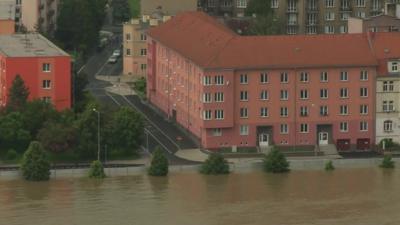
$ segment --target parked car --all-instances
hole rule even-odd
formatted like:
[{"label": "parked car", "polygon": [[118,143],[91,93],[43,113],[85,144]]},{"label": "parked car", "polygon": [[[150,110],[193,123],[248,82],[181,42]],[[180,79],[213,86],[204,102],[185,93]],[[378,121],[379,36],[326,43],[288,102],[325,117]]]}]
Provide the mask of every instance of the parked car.
[{"label": "parked car", "polygon": [[118,57],[122,56],[121,55],[121,50],[119,49],[115,49],[117,50],[114,50],[112,55]]},{"label": "parked car", "polygon": [[108,63],[112,64],[117,62],[118,58],[117,56],[113,55],[108,59]]}]

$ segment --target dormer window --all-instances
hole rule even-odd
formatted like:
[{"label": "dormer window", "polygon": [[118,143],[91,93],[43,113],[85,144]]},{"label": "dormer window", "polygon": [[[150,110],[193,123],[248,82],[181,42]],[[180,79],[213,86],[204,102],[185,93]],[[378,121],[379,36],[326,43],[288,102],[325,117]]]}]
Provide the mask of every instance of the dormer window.
[{"label": "dormer window", "polygon": [[394,73],[400,72],[400,63],[397,61],[393,61],[388,63],[388,68],[389,72]]}]

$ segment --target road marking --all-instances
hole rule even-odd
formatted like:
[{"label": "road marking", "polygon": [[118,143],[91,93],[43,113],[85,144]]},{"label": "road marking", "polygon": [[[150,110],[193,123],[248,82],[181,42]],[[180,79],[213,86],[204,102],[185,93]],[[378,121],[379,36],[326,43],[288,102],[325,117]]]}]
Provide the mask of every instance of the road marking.
[{"label": "road marking", "polygon": [[121,105],[113,96],[112,98],[112,94],[111,96],[107,91],[105,91],[107,96],[109,96],[118,106],[122,106]]},{"label": "road marking", "polygon": [[108,62],[108,58],[106,61],[94,75],[94,76],[97,80],[96,76],[99,75],[100,71],[104,69],[105,66]]},{"label": "road marking", "polygon": [[86,64],[84,65],[79,69],[77,73],[79,74],[86,66]]},{"label": "road marking", "polygon": [[179,151],[181,149],[179,145],[175,142],[167,135],[154,123],[147,117],[145,113],[144,113],[140,110],[128,99],[123,95],[119,95],[122,96],[128,103],[129,104],[139,112],[145,117],[147,121],[149,121],[150,124],[157,129],[169,140],[178,148]]},{"label": "road marking", "polygon": [[159,144],[161,144],[164,149],[169,153],[173,155],[175,154],[169,150],[161,141],[157,138],[149,131],[145,128],[146,129],[144,129],[146,133],[151,135]]}]

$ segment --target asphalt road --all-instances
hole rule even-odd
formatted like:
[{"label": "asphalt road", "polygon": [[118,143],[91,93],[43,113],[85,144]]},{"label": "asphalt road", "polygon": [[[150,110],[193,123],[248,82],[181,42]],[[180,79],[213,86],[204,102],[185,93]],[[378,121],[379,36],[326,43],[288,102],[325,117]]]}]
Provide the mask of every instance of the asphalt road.
[{"label": "asphalt road", "polygon": [[122,60],[121,56],[115,64],[109,64],[107,61],[112,54],[112,52],[120,47],[120,38],[116,38],[115,41],[107,46],[102,50],[93,55],[88,61],[86,65],[82,68],[81,72],[85,72],[88,76],[89,83],[87,88],[99,101],[112,107],[118,107],[125,106],[130,107],[142,114],[145,119],[146,126],[145,128],[146,134],[145,136],[144,147],[152,151],[156,146],[160,146],[169,160],[170,164],[196,164],[194,162],[182,159],[174,155],[179,149],[196,148],[197,146],[185,133],[180,130],[173,124],[169,122],[161,115],[145,104],[143,104],[137,96],[125,96],[109,93],[104,89],[112,84],[106,81],[99,80],[95,79],[97,75],[114,76],[120,75],[122,71]]}]

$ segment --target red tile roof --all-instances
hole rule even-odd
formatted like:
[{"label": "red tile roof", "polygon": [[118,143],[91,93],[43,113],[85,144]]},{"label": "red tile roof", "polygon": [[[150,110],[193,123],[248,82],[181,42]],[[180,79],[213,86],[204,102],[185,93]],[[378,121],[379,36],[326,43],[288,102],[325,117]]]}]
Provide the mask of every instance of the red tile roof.
[{"label": "red tile roof", "polygon": [[387,70],[387,61],[390,59],[400,59],[400,32],[384,32],[380,33],[369,33],[371,42],[373,45],[374,54],[378,60],[379,64],[378,69],[378,75],[387,75],[388,71]]},{"label": "red tile roof", "polygon": [[377,61],[372,51],[366,34],[320,35],[270,36],[241,36],[237,35],[223,25],[204,13],[200,12],[187,12],[176,15],[176,17],[165,23],[148,31],[148,35],[162,44],[176,51],[191,60],[198,65],[204,68],[290,68],[332,66],[361,66],[376,65]]}]

